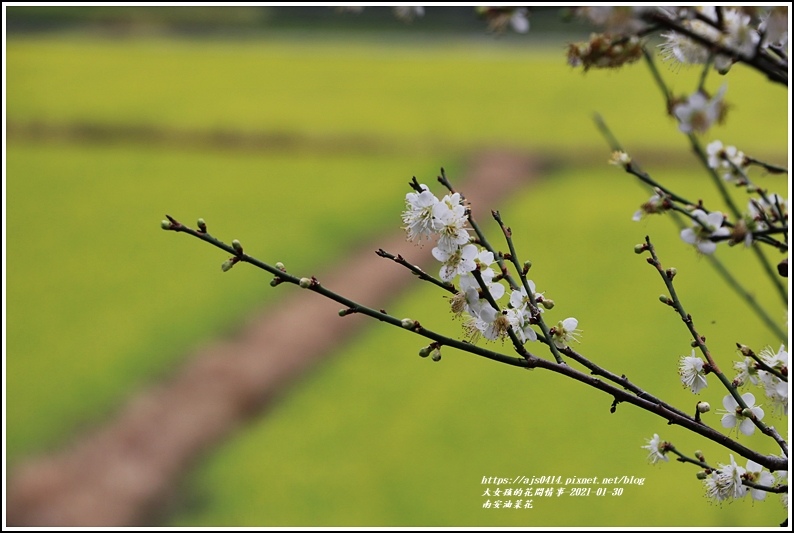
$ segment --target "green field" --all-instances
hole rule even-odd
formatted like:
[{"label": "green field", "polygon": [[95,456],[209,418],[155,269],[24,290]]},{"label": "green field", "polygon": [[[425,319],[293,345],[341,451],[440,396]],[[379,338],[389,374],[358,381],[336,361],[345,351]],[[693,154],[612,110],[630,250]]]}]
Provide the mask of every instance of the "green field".
[{"label": "green field", "polygon": [[[620,171],[605,164],[609,151],[592,124],[591,113],[600,111],[627,148],[650,154],[647,171],[686,196],[717,201],[672,121],[663,115],[661,100],[644,67],[583,75],[565,65],[561,50],[526,50],[509,43],[302,42],[283,39],[227,41],[152,38],[111,40],[68,36],[8,40],[7,122],[11,125],[7,151],[7,452],[10,465],[32,453],[57,448],[88,425],[112,415],[129,393],[174,371],[190,350],[233,329],[245,314],[289,296],[290,287],[272,291],[264,277],[248,267],[221,274],[223,254],[200,243],[158,230],[165,212],[191,225],[201,215],[218,238],[239,238],[249,252],[301,274],[341,258],[361,239],[398,227],[406,181],[413,175],[428,183],[442,165],[457,177],[472,150],[508,146],[558,159],[539,185],[521,191],[499,208],[515,231],[518,249],[534,262],[532,278],[558,305],[548,316],[577,316],[584,334],[580,351],[685,409],[695,401],[676,378],[677,358],[690,352],[685,328],[656,298],[664,290],[658,277],[631,249],[650,232],[666,263],[678,267],[680,292],[726,367],[739,341],[758,349],[777,342],[680,239],[670,221],[659,218],[633,224],[631,215],[648,195]],[[610,397],[539,371],[528,373],[449,351],[439,365],[415,356],[422,342],[404,333],[375,325],[314,371],[271,411],[212,452],[187,480],[172,525],[405,525],[548,525],[775,525],[783,511],[776,501],[709,505],[690,465],[647,466],[641,446],[655,431],[689,453],[701,446],[712,463],[726,462],[728,454],[627,405],[609,416]],[[738,67],[727,78],[731,115],[712,137],[783,164],[786,160],[787,92]],[[483,510],[481,477],[514,475],[631,476],[648,478],[617,499],[537,499],[534,510]],[[93,124],[114,132],[136,127],[186,136],[229,132],[291,139],[287,148],[261,150],[86,139],[66,134],[45,143],[13,131],[29,131],[33,123],[43,132]],[[410,315],[457,335],[439,292],[420,286],[388,306],[397,316]],[[746,250],[725,248],[719,252],[783,326],[786,312]],[[699,72],[662,68],[676,92],[690,94]],[[703,394],[716,409],[722,396],[715,385]],[[774,191],[787,188],[784,178],[761,177]],[[500,235],[488,221],[481,221],[495,242]],[[714,75],[707,85],[715,91],[723,81]],[[767,443],[755,436],[745,443]]]}]

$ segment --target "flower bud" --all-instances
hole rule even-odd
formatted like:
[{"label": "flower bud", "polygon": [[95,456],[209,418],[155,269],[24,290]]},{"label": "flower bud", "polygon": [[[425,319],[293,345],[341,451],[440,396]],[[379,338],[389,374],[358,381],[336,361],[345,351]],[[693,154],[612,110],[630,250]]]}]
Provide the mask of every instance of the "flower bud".
[{"label": "flower bud", "polygon": [[707,479],[708,475],[705,471],[699,471],[701,472],[697,472],[696,476],[698,480],[703,480]]},{"label": "flower bud", "polygon": [[710,405],[708,402],[702,401],[697,403],[697,411],[700,413],[705,413],[710,411]]},{"label": "flower bud", "polygon": [[646,245],[644,244],[637,244],[634,246],[634,250],[635,254],[642,254],[646,249]]},{"label": "flower bud", "polygon": [[696,450],[694,454],[697,459],[702,462],[705,462],[705,457],[701,450]]},{"label": "flower bud", "polygon": [[231,269],[236,262],[237,262],[236,258],[231,258],[227,260],[221,265],[221,267],[223,272],[226,272]]},{"label": "flower bud", "polygon": [[431,351],[432,351],[430,347],[431,346],[426,346],[421,349],[420,348],[419,355],[420,357],[425,358],[429,356]]},{"label": "flower bud", "polygon": [[277,262],[274,267],[283,272],[287,272],[286,271],[284,264],[281,262]]},{"label": "flower bud", "polygon": [[677,270],[675,267],[671,267],[666,270],[666,274],[668,278],[672,280],[676,275],[677,274]]},{"label": "flower bud", "polygon": [[[618,166],[628,166],[631,162],[631,157],[626,153],[622,151],[614,151],[607,163]],[[618,50],[613,47],[613,52],[619,55],[623,50]]]},{"label": "flower bud", "polygon": [[275,287],[277,286],[281,283],[281,279],[279,278],[274,278],[270,281],[270,285],[271,287]]},{"label": "flower bud", "polygon": [[172,226],[170,221],[166,220],[162,220],[161,223],[161,228],[165,230],[171,229]]},{"label": "flower bud", "polygon": [[200,232],[205,233],[207,232],[207,229],[206,224],[203,218],[199,218],[197,221],[197,225]]},{"label": "flower bud", "polygon": [[441,355],[440,350],[436,349],[433,353],[431,359],[435,362],[437,362],[441,360]]},{"label": "flower bud", "polygon": [[671,302],[669,297],[663,294],[659,296],[659,301],[661,302],[669,305]]},{"label": "flower bud", "polygon": [[241,244],[238,239],[237,241],[236,239],[232,241],[232,246],[235,251],[238,255],[243,253],[243,249]]},{"label": "flower bud", "polygon": [[747,346],[742,344],[737,343],[737,347],[742,355],[746,357],[749,357],[751,353],[753,353],[751,349]]},{"label": "flower bud", "polygon": [[414,320],[410,318],[403,318],[401,322],[401,326],[406,329],[410,329],[409,330],[414,328],[416,324],[415,320]]},{"label": "flower bud", "polygon": [[554,307],[555,303],[552,299],[547,299],[545,298],[540,302],[543,307],[548,310],[552,309]]},{"label": "flower bud", "polygon": [[531,269],[532,265],[531,261],[527,260],[526,260],[523,265],[523,271],[525,275],[530,269]]},{"label": "flower bud", "polygon": [[307,288],[311,287],[312,283],[312,280],[308,278],[301,278],[299,282],[299,286],[306,289]]}]

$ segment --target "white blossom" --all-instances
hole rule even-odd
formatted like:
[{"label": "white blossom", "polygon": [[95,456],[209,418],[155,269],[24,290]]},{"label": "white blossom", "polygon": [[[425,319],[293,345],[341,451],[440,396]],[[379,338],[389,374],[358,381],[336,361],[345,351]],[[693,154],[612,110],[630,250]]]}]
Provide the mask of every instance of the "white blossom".
[{"label": "white blossom", "polygon": [[[763,467],[759,464],[749,459],[746,464],[746,476],[748,480],[759,485],[771,487],[775,484],[775,478],[771,472],[763,470]],[[751,497],[755,500],[764,500],[768,491],[750,488]]]},{"label": "white blossom", "polygon": [[413,241],[423,237],[428,238],[437,231],[438,228],[433,216],[433,208],[439,201],[429,190],[426,185],[422,184],[421,187],[423,189],[421,193],[411,192],[406,194],[406,209],[402,214],[402,219],[405,225],[403,229],[407,231],[409,240]]},{"label": "white blossom", "polygon": [[431,252],[434,258],[443,263],[440,272],[440,278],[446,282],[450,282],[456,275],[470,272],[475,269],[474,259],[477,254],[477,247],[471,243],[451,251],[436,246]]},{"label": "white blossom", "polygon": [[691,356],[682,356],[679,365],[679,372],[681,380],[684,386],[688,387],[692,392],[696,394],[708,385],[703,369],[704,365],[703,360],[695,356],[695,351],[693,348]]},{"label": "white blossom", "polygon": [[721,501],[731,498],[740,498],[746,495],[747,489],[742,483],[742,476],[745,472],[744,468],[737,465],[732,454],[730,456],[730,464],[727,465],[721,464],[718,470],[704,480],[708,497]]},{"label": "white blossom", "polygon": [[466,215],[466,209],[460,202],[460,193],[455,193],[452,195],[447,195],[432,207],[432,214],[435,220],[435,227],[440,236],[437,247],[447,252],[452,253],[460,246],[466,244],[469,240],[469,236],[465,227],[467,222]]},{"label": "white blossom", "polygon": [[[659,45],[661,54],[665,60],[678,62],[684,64],[703,64],[707,62],[710,56],[709,50],[699,43],[680,33],[672,31],[660,34],[666,41]],[[719,30],[707,23],[692,16],[687,16],[681,23],[694,33],[712,41],[717,41],[720,36]],[[696,8],[704,16],[716,21],[716,12],[712,6]]]},{"label": "white blossom", "polygon": [[707,145],[708,164],[710,168],[717,170],[725,181],[734,182],[743,178],[742,172],[746,170],[747,166],[744,153],[740,151],[734,146],[723,146],[722,141],[716,140]]},{"label": "white blossom", "polygon": [[723,99],[727,86],[723,85],[716,95],[709,99],[703,92],[698,91],[693,94],[684,102],[676,104],[673,108],[673,114],[678,121],[680,131],[686,134],[693,133],[705,133],[714,123],[720,119],[724,109]]},{"label": "white blossom", "polygon": [[[759,34],[756,30],[750,23],[750,16],[736,9],[731,9],[725,8],[723,11],[723,18],[724,30],[720,35],[719,43],[739,55],[748,57],[753,55],[760,38]],[[722,74],[727,73],[733,62],[731,56],[723,54],[717,54],[715,58],[715,69]]]},{"label": "white blossom", "polygon": [[665,461],[669,461],[669,459],[666,455],[667,451],[663,446],[667,443],[660,442],[660,438],[658,434],[654,434],[651,439],[647,440],[648,444],[640,448],[649,450],[648,459],[652,465],[661,460]]},{"label": "white blossom", "polygon": [[634,213],[632,220],[636,221],[640,221],[645,215],[650,214],[660,213],[666,210],[664,197],[658,194],[653,194],[648,201],[641,205],[639,210]]},{"label": "white blossom", "polygon": [[703,210],[697,209],[692,212],[693,217],[697,219],[700,223],[696,223],[693,228],[687,228],[681,231],[680,236],[685,242],[696,246],[701,253],[709,255],[713,253],[716,249],[717,243],[710,240],[712,238],[730,235],[730,229],[721,226],[724,219],[723,214],[716,211],[712,212],[707,215]]},{"label": "white blossom", "polygon": [[578,321],[576,318],[570,317],[561,321],[554,327],[550,331],[553,342],[557,348],[565,348],[570,341],[574,341],[579,342],[581,331],[577,329]]},{"label": "white blossom", "polygon": [[[725,409],[725,413],[721,420],[722,426],[731,430],[736,427],[744,434],[748,436],[753,434],[755,430],[755,425],[752,419],[746,416],[739,408],[738,402],[729,394],[723,398],[723,405]],[[764,412],[759,406],[755,406],[755,396],[748,392],[740,395],[748,409],[757,420],[761,420],[764,416]]]},{"label": "white blossom", "polygon": [[529,29],[530,25],[528,18],[528,10],[524,7],[515,9],[510,17],[510,23],[511,27],[515,32],[520,33],[527,33]]},{"label": "white blossom", "polygon": [[515,334],[522,344],[528,341],[533,342],[537,340],[537,334],[531,326],[530,319],[530,315],[526,312],[524,308],[512,308],[505,311],[505,314]]}]

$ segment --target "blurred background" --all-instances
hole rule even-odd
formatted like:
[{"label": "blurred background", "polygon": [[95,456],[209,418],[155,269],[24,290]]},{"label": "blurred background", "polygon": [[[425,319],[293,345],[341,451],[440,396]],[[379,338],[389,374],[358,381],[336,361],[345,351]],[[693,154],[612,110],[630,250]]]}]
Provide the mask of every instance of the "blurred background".
[{"label": "blurred background", "polygon": [[[85,440],[113,423],[143,392],[170,386],[203,348],[236,336],[255,317],[274,316],[298,292],[293,286],[269,288],[269,277],[243,264],[222,275],[224,253],[194,239],[158,229],[165,212],[191,226],[203,216],[212,234],[227,242],[239,238],[247,252],[300,276],[346,265],[360,245],[398,234],[407,185],[413,175],[442,195],[434,179],[442,166],[465,194],[465,179],[484,153],[539,162],[496,206],[512,228],[519,253],[533,262],[532,280],[557,303],[547,320],[576,316],[583,333],[579,352],[688,412],[702,398],[717,409],[724,395],[713,382],[697,399],[680,386],[677,359],[691,352],[687,331],[657,297],[665,288],[632,247],[650,233],[665,264],[678,268],[678,292],[724,368],[730,368],[738,341],[758,350],[782,343],[679,237],[672,221],[658,216],[632,223],[631,216],[650,195],[607,161],[610,151],[591,119],[598,111],[636,161],[673,191],[718,205],[718,196],[678,131],[645,65],[584,73],[565,64],[565,44],[586,39],[592,29],[555,9],[533,9],[528,34],[491,33],[471,8],[426,8],[424,16],[405,22],[384,6],[351,13],[331,7],[10,7],[6,9],[7,252],[6,458],[9,469],[9,517],[42,523],[36,512],[71,486],[56,471]],[[417,357],[423,339],[366,320],[354,335],[326,339],[323,354],[272,395],[239,413],[210,439],[159,472],[159,484],[140,483],[138,500],[147,502],[131,523],[167,526],[773,526],[786,516],[777,497],[719,505],[709,502],[693,467],[676,463],[649,465],[642,447],[655,432],[689,455],[700,448],[712,464],[729,462],[727,451],[628,405],[610,414],[611,397],[546,372],[527,372],[447,349],[439,364]],[[787,92],[738,65],[724,79],[712,73],[705,85],[713,92],[727,82],[728,120],[702,138],[704,144],[718,138],[760,159],[784,166],[788,160]],[[535,497],[532,509],[483,509],[484,476],[644,477],[644,485],[626,485],[621,496]],[[413,283],[384,302],[366,302],[459,338],[460,323],[452,320],[444,295],[427,284]],[[787,310],[749,251],[722,246],[717,253],[785,329]],[[701,70],[661,64],[661,72],[676,94],[692,94]],[[129,435],[124,455],[149,454],[158,442]],[[758,176],[759,183],[785,195],[786,177]],[[755,434],[740,442],[773,454],[774,443]],[[204,422],[185,405],[182,417],[188,435]],[[100,462],[119,450],[96,447],[83,460]],[[133,472],[98,488],[101,495],[136,478]],[[485,217],[479,223],[501,248],[500,231]],[[311,336],[315,324],[308,322],[285,335]],[[102,499],[88,499],[83,509],[102,508]],[[770,416],[770,423],[784,428],[789,420]],[[719,415],[712,411],[706,422],[719,427]],[[284,360],[302,357],[286,350]]]}]

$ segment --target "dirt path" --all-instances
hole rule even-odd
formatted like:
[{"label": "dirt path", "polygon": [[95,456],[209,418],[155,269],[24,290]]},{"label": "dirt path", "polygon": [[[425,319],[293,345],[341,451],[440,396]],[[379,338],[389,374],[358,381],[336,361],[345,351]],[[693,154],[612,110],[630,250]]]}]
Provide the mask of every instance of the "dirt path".
[{"label": "dirt path", "polygon": [[[228,436],[231,431],[262,411],[302,373],[371,320],[362,316],[337,317],[339,305],[310,292],[289,287],[274,289],[294,291],[275,312],[272,308],[253,318],[234,339],[220,341],[193,354],[173,377],[132,397],[110,421],[88,433],[56,454],[31,459],[12,471],[7,483],[7,524],[15,526],[122,526],[151,525],[167,512],[167,503],[179,480],[202,454]],[[322,284],[345,296],[380,309],[415,279],[408,271],[376,255],[373,251],[380,247],[420,265],[433,264],[427,249],[420,249],[405,240],[404,233],[395,231],[361,247],[343,263],[314,273]],[[538,173],[536,162],[525,155],[505,152],[487,152],[472,158],[466,177],[452,178],[473,205],[475,217],[484,222],[490,218],[489,210]],[[306,324],[312,324],[311,334],[306,334]]]}]

